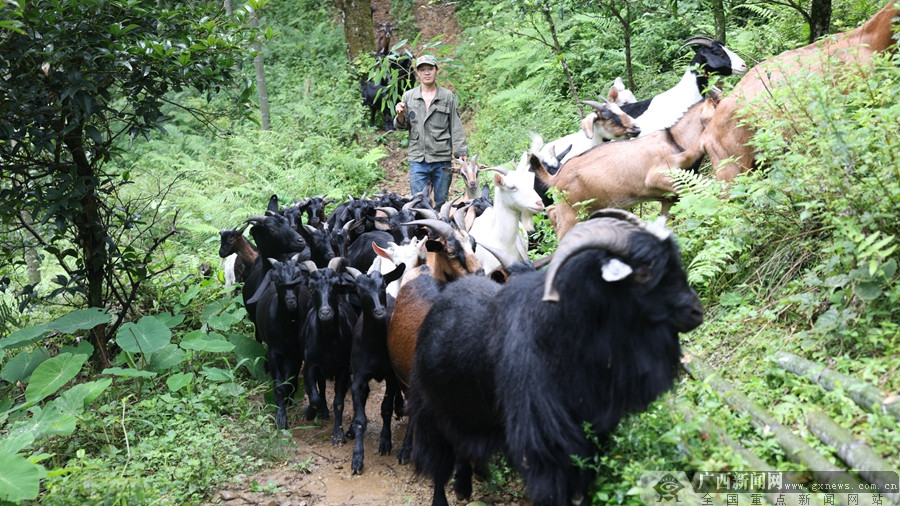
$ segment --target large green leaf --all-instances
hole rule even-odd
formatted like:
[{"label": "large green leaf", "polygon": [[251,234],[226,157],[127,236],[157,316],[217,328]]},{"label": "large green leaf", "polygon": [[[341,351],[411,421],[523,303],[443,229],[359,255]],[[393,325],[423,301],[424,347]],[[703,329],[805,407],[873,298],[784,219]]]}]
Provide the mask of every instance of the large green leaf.
[{"label": "large green leaf", "polygon": [[62,393],[53,402],[63,413],[79,414],[112,383],[112,378],[104,378],[99,380],[83,383],[76,385]]},{"label": "large green leaf", "polygon": [[14,383],[18,381],[24,382],[28,380],[35,369],[48,358],[49,352],[43,348],[30,351],[23,351],[8,361],[0,371],[0,378],[9,382]]},{"label": "large green leaf", "polygon": [[151,353],[147,357],[147,369],[158,372],[166,372],[179,366],[185,360],[185,352],[174,344],[169,344],[161,349]]},{"label": "large green leaf", "polygon": [[186,334],[180,344],[181,347],[185,349],[210,352],[229,352],[235,349],[235,345],[227,341],[223,335],[214,332],[206,333],[200,330],[196,330]]},{"label": "large green leaf", "polygon": [[35,433],[28,431],[19,431],[21,432],[12,433],[3,438],[0,438],[0,452],[16,453],[24,449],[33,443],[35,439]]},{"label": "large green leaf", "polygon": [[179,390],[192,382],[194,377],[194,373],[177,373],[167,378],[166,383],[169,389],[174,392]]},{"label": "large green leaf", "polygon": [[53,321],[15,331],[0,341],[0,348],[7,349],[13,349],[29,345],[38,341],[48,333],[54,331],[71,334],[79,330],[90,329],[104,323],[109,323],[111,316],[101,309],[97,308],[90,308],[81,310],[74,310]]},{"label": "large green leaf", "polygon": [[55,404],[48,404],[46,407],[34,406],[30,409],[32,416],[28,423],[20,427],[16,426],[16,430],[23,430],[32,432],[36,438],[54,435],[69,435],[73,433],[76,427],[76,418],[72,414],[64,413]]},{"label": "large green leaf", "polygon": [[88,356],[79,354],[62,353],[41,363],[33,372],[26,390],[26,402],[35,403],[53,394],[79,373]]},{"label": "large green leaf", "polygon": [[161,349],[170,343],[171,335],[171,331],[163,322],[152,316],[145,316],[135,323],[130,322],[123,325],[116,334],[116,341],[123,350],[132,353],[149,353]]},{"label": "large green leaf", "polygon": [[63,353],[82,354],[90,356],[93,355],[94,349],[93,345],[89,342],[85,340],[81,340],[76,346],[67,345],[60,348],[59,353]]},{"label": "large green leaf", "polygon": [[28,462],[23,456],[8,452],[0,451],[0,499],[14,502],[35,499],[39,492],[40,479],[45,473],[44,467]]},{"label": "large green leaf", "polygon": [[231,334],[228,339],[231,343],[235,345],[235,354],[238,359],[238,364],[246,368],[253,378],[260,381],[265,381],[268,376],[265,370],[265,357],[266,351],[264,346],[256,340],[240,334]]},{"label": "large green leaf", "polygon": [[17,330],[13,332],[5,338],[0,339],[0,349],[14,349],[26,346],[35,343],[45,336],[50,330],[47,323],[42,324]]},{"label": "large green leaf", "polygon": [[52,330],[56,330],[63,333],[70,334],[78,330],[84,330],[93,328],[101,324],[109,323],[111,319],[111,315],[99,308],[87,308],[89,309],[75,310],[55,320],[48,325]]}]

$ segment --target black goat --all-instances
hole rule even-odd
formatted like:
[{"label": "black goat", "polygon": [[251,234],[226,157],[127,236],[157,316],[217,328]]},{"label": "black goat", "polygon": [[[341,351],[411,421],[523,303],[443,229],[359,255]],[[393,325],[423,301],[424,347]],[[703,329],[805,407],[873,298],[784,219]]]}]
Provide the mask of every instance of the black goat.
[{"label": "black goat", "polygon": [[614,429],[624,414],[642,411],[675,381],[681,355],[678,333],[692,330],[702,322],[702,305],[687,279],[674,238],[660,223],[648,225],[629,213],[617,210],[602,210],[564,236],[547,271],[526,272],[512,277],[502,286],[483,277],[469,276],[448,284],[435,300],[419,332],[409,396],[410,426],[415,428],[412,459],[418,471],[434,479],[433,505],[447,505],[444,489],[458,463],[455,491],[460,498],[471,494],[471,463],[484,464],[492,454],[502,452],[522,476],[535,506],[581,503],[595,474],[574,464],[573,457],[590,458],[597,450],[582,430],[585,422],[603,439]]},{"label": "black goat", "polygon": [[310,274],[308,284],[312,299],[312,304],[305,321],[301,334],[304,345],[304,358],[305,364],[303,374],[304,384],[309,403],[304,415],[310,421],[318,415],[325,419],[329,416],[325,395],[325,380],[334,378],[334,394],[333,407],[335,419],[332,442],[337,445],[347,442],[342,428],[344,401],[351,380],[350,361],[353,327],[358,317],[345,296],[355,287],[353,275],[346,271],[344,258],[335,257],[327,268],[314,270]]},{"label": "black goat", "polygon": [[387,327],[393,310],[394,300],[384,293],[388,284],[400,278],[406,266],[402,264],[384,276],[377,269],[368,274],[355,273],[356,291],[362,308],[353,330],[353,340],[350,360],[353,377],[351,388],[351,394],[354,410],[354,415],[348,435],[356,439],[351,467],[354,474],[362,473],[364,461],[364,436],[367,429],[367,420],[365,409],[369,393],[369,380],[385,381],[386,392],[381,405],[382,427],[379,446],[379,455],[389,455],[392,449],[391,432],[391,415],[394,406],[402,404],[398,398],[401,394],[399,382],[392,368],[387,347]]},{"label": "black goat", "polygon": [[257,337],[267,344],[267,368],[273,378],[274,385],[273,392],[274,402],[276,406],[276,426],[280,429],[286,428],[287,419],[285,402],[290,402],[297,389],[303,358],[303,345],[299,331],[303,318],[307,313],[311,302],[306,283],[309,273],[309,266],[297,262],[298,254],[283,263],[273,259],[267,261],[271,267],[257,291],[247,302],[255,304]]}]

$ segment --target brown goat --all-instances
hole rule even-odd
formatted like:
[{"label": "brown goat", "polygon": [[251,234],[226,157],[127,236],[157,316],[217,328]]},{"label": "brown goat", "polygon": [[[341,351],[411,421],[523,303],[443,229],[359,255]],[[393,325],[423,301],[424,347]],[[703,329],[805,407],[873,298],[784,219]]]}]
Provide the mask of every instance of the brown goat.
[{"label": "brown goat", "polygon": [[388,329],[387,345],[393,368],[404,388],[407,386],[412,367],[418,328],[431,306],[431,302],[440,290],[440,285],[465,275],[483,271],[467,233],[453,227],[449,223],[439,220],[427,219],[410,222],[410,224],[425,225],[433,231],[438,239],[429,239],[422,242],[427,251],[425,264],[407,270],[402,279],[393,314]]},{"label": "brown goat", "polygon": [[753,99],[780,85],[786,76],[810,72],[821,73],[821,65],[828,57],[835,57],[849,64],[867,65],[875,52],[884,50],[894,44],[892,19],[899,14],[893,2],[889,3],[865,23],[855,29],[824,38],[810,45],[782,53],[766,60],[753,68],[741,79],[728,97],[722,99],[708,125],[697,143],[686,151],[680,167],[688,167],[699,152],[707,154],[718,179],[730,182],[739,174],[752,168],[755,155],[753,148],[747,145],[754,133],[751,129],[740,123],[737,112],[751,103]]},{"label": "brown goat", "polygon": [[[636,139],[610,142],[596,146],[567,162],[556,175],[551,175],[543,164],[540,157],[532,153],[529,162],[538,179],[548,187],[556,187],[565,193],[565,201],[548,208],[548,215],[558,237],[563,237],[578,220],[573,204],[584,202],[586,213],[609,207],[627,209],[640,202],[659,199],[663,203],[662,215],[667,212],[671,202],[663,198],[665,194],[675,192],[667,171],[685,162],[684,147],[694,145],[716,109],[717,98],[709,98],[691,107],[683,117],[673,126]],[[697,162],[703,155],[702,150],[691,163]]]}]

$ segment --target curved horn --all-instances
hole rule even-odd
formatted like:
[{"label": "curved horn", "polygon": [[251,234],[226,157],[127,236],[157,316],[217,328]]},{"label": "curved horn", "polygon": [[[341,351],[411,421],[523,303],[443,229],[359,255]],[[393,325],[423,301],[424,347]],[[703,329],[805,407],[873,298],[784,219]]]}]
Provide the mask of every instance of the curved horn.
[{"label": "curved horn", "polygon": [[488,245],[487,244],[477,243],[477,248],[483,248],[494,256],[500,263],[504,269],[509,270],[514,263],[515,265],[516,259],[501,250]]},{"label": "curved horn", "polygon": [[[588,105],[598,110],[604,108],[604,104],[602,104],[599,102],[590,100],[586,100],[581,103]],[[606,103],[610,103],[609,102],[606,98],[601,97],[599,97],[604,99]]]},{"label": "curved horn", "polygon": [[420,225],[429,227],[436,233],[442,237],[447,239],[454,234],[454,229],[450,224],[441,220],[431,219],[424,219],[420,220],[415,220],[407,223],[404,225]]},{"label": "curved horn", "polygon": [[306,266],[308,271],[312,272],[316,271],[318,267],[317,266],[314,262],[310,260],[302,261],[302,265]]},{"label": "curved horn", "polygon": [[486,167],[480,170],[485,171],[493,171],[498,172],[504,175],[508,175],[509,171],[510,170],[503,166],[496,166],[492,167]]},{"label": "curved horn", "polygon": [[581,252],[591,249],[601,249],[619,256],[627,256],[628,250],[628,238],[635,228],[628,222],[624,222],[616,218],[598,218],[600,219],[579,223],[566,234],[555,252],[548,268],[544,284],[543,301],[554,302],[559,302],[559,295],[554,285],[555,279],[561,267],[572,257]]},{"label": "curved horn", "polygon": [[462,230],[467,230],[465,222],[465,216],[469,206],[464,206],[457,209],[453,214],[453,220],[455,224],[457,229]]},{"label": "curved horn", "polygon": [[392,216],[400,212],[396,209],[392,207],[375,207],[376,211],[381,211],[388,215],[388,216]]},{"label": "curved horn", "polygon": [[327,268],[337,271],[338,271],[341,266],[343,261],[344,261],[344,257],[333,257],[329,262],[327,266]]},{"label": "curved horn", "polygon": [[713,43],[717,41],[709,37],[698,35],[696,35],[684,41],[683,45],[679,47],[679,51],[680,50],[690,45],[702,45],[708,47],[712,47]]},{"label": "curved horn", "polygon": [[[357,270],[357,269],[350,266],[346,266],[345,270],[352,275],[354,279],[355,279],[362,274],[361,271]],[[377,257],[378,260],[382,257]]]},{"label": "curved horn", "polygon": [[258,225],[264,221],[266,216],[260,215],[256,216],[253,216],[245,220],[245,223],[248,224]]},{"label": "curved horn", "polygon": [[412,212],[426,219],[439,219],[438,214],[434,211],[430,209],[418,208],[412,208]]},{"label": "curved horn", "polygon": [[408,210],[413,208],[417,204],[423,200],[424,195],[421,192],[413,196],[411,200],[402,206],[402,210]]},{"label": "curved horn", "polygon": [[249,224],[249,223],[244,222],[246,223],[238,229],[235,226],[235,229],[234,229],[237,234],[242,235]]},{"label": "curved horn", "polygon": [[596,211],[590,214],[589,219],[602,218],[606,217],[618,219],[629,223],[640,229],[646,229],[647,225],[648,224],[635,215],[625,210],[613,208],[604,208]]},{"label": "curved horn", "polygon": [[572,149],[573,145],[571,143],[561,154],[557,155],[555,155],[557,160],[560,161],[564,158],[567,154]]}]

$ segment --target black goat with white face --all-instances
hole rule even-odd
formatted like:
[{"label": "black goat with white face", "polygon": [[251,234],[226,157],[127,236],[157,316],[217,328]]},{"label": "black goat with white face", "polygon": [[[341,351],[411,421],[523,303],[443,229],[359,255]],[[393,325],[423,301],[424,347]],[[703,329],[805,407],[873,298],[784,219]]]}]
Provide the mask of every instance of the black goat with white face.
[{"label": "black goat with white face", "polygon": [[658,224],[648,225],[623,210],[603,210],[587,222],[578,224],[561,242],[547,270],[518,274],[502,286],[480,276],[468,276],[447,284],[431,306],[419,333],[410,388],[411,426],[415,427],[412,459],[418,471],[434,477],[433,505],[447,505],[444,488],[459,461],[455,487],[458,498],[471,494],[471,468],[468,463],[483,464],[492,454],[502,452],[523,477],[534,505],[581,504],[595,475],[574,465],[572,456],[589,458],[597,451],[582,429],[586,421],[602,439],[614,429],[624,414],[642,411],[674,383],[681,355],[678,333],[692,330],[702,322],[702,307],[694,290],[688,284],[678,248],[668,230]]}]

